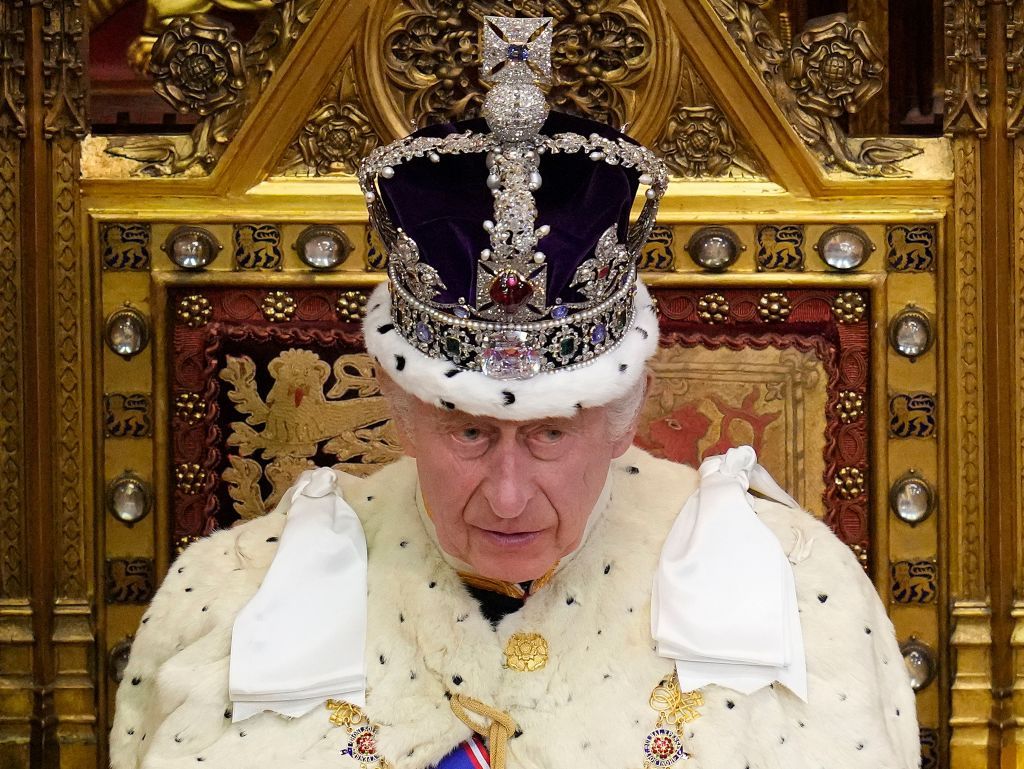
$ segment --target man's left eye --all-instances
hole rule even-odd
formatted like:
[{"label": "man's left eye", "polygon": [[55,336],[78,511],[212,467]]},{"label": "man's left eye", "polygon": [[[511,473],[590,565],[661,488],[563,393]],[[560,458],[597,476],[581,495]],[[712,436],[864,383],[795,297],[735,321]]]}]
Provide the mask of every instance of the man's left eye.
[{"label": "man's left eye", "polygon": [[559,441],[564,437],[565,433],[561,430],[554,428],[549,428],[538,431],[536,434],[539,440],[548,443],[553,443]]}]

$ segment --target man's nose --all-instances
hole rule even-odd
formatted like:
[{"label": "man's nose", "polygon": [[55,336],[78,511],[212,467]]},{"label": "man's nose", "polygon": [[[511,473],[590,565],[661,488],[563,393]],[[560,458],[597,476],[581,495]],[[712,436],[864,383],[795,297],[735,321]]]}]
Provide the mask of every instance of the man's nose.
[{"label": "man's nose", "polygon": [[493,461],[484,486],[484,495],[493,513],[502,519],[514,519],[524,512],[531,497],[533,485],[526,467],[528,451],[513,440],[509,441],[502,440],[494,449]]}]

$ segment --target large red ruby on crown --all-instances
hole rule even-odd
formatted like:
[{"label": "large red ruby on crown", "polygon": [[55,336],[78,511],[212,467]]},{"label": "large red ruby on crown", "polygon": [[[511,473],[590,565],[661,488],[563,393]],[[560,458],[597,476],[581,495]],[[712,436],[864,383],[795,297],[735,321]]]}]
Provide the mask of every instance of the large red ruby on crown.
[{"label": "large red ruby on crown", "polygon": [[531,284],[518,272],[511,270],[506,270],[495,276],[489,288],[488,294],[491,299],[509,313],[514,313],[532,295],[534,290]]}]

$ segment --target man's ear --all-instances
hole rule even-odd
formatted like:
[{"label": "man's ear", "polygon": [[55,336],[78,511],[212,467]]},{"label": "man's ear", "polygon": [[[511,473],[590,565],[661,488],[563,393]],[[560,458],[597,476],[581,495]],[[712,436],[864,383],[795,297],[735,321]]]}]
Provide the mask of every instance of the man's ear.
[{"label": "man's ear", "polygon": [[620,438],[613,443],[612,448],[613,458],[618,458],[627,451],[632,444],[638,429],[644,406],[653,380],[653,376],[649,368],[646,372],[644,382],[642,386],[643,390],[638,402],[635,413],[631,423]]},{"label": "man's ear", "polygon": [[411,414],[409,412],[412,406],[410,402],[411,396],[401,389],[383,369],[377,367],[376,376],[382,394],[388,404],[391,415],[391,420],[406,455],[415,458],[416,454],[415,445],[410,427]]}]

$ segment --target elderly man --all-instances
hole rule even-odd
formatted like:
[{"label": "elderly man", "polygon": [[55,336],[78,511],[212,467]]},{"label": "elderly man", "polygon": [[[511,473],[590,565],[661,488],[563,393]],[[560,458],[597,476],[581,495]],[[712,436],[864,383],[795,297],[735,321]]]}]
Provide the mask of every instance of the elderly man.
[{"label": "elderly man", "polygon": [[[777,487],[746,447],[706,461],[698,472],[630,448],[646,386],[645,363],[657,345],[657,315],[635,267],[667,182],[665,170],[651,153],[603,125],[549,113],[536,83],[546,78],[550,19],[488,19],[485,68],[493,83],[480,121],[426,130],[371,154],[360,173],[371,216],[390,254],[389,281],[372,295],[364,329],[408,456],[365,480],[323,469],[305,473],[272,514],[196,543],[175,563],[140,627],[121,689],[111,739],[113,769],[185,767],[474,767],[639,769],[692,766],[707,769],[909,769],[919,763],[914,701],[890,622],[858,563],[845,546]],[[645,209],[631,228],[628,214],[638,186],[646,188]]]}]

